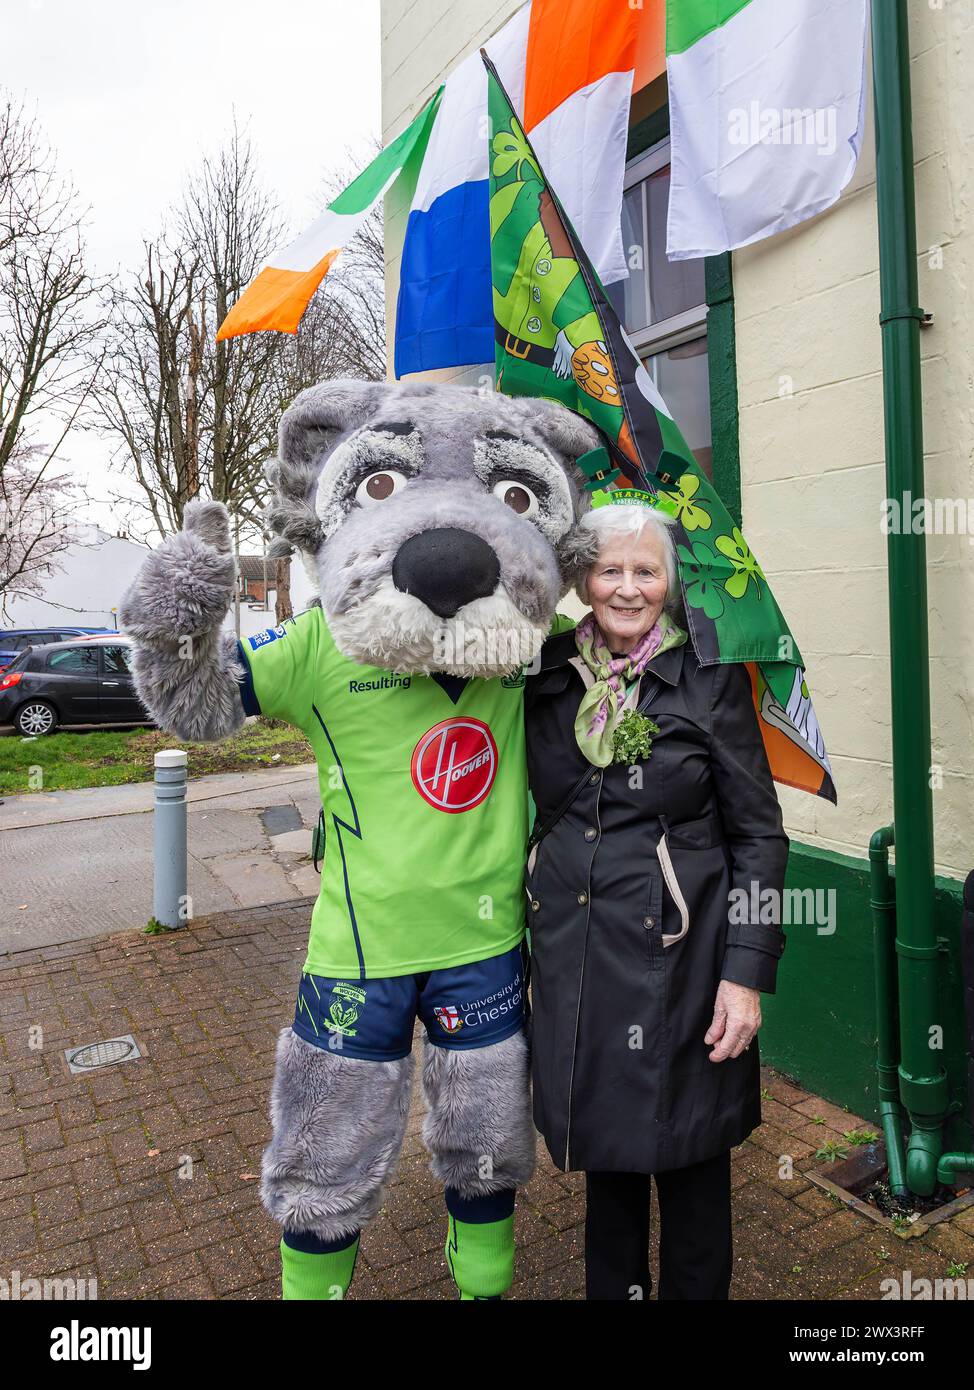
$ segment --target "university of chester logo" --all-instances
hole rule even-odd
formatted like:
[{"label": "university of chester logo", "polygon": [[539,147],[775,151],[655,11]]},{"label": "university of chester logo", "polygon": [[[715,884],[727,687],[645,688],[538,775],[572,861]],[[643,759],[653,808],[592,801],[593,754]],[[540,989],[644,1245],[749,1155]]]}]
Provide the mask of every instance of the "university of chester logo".
[{"label": "university of chester logo", "polygon": [[487,797],[496,775],[498,760],[497,748],[488,725],[474,718],[453,718],[439,722],[422,735],[413,751],[410,770],[413,783],[419,793],[431,806],[448,813],[459,813],[476,807]]},{"label": "university of chester logo", "polygon": [[434,1013],[444,1031],[448,1033],[458,1032],[463,1026],[463,1022],[459,1015],[458,1009],[454,1006],[434,1007]]}]

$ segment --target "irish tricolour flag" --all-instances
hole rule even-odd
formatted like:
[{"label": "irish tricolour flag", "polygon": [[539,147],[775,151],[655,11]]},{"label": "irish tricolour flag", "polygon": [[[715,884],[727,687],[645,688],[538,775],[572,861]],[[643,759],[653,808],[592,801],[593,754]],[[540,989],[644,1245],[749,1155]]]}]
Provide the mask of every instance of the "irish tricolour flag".
[{"label": "irish tricolour flag", "polygon": [[743,246],[790,227],[834,204],[852,176],[862,144],[868,0],[668,0],[666,7],[666,46],[671,135],[671,178],[666,250],[670,259],[696,258]]},{"label": "irish tricolour flag", "polygon": [[440,86],[409,126],[349,185],[301,235],[273,255],[228,314],[218,331],[218,340],[267,329],[295,333],[307,305],[343,247],[351,240],[371,211],[410,160],[422,160],[442,91]]},{"label": "irish tricolour flag", "polygon": [[[520,123],[550,171],[574,225],[605,285],[628,277],[629,268],[620,230],[630,99],[643,40],[654,38],[661,0],[528,0],[484,46],[508,90]],[[491,298],[487,144],[487,83],[479,52],[473,51],[448,77],[410,210],[402,256],[396,319],[395,376],[428,370],[489,362],[493,357],[495,328]]]},{"label": "irish tricolour flag", "polygon": [[[489,362],[493,354],[495,329],[491,301],[486,130],[488,85],[476,50],[458,65],[419,115],[301,236],[274,254],[220,326],[219,339],[266,329],[295,332],[307,304],[340,251],[408,163],[414,191],[401,260],[395,343],[395,374]],[[570,0],[528,0],[485,44],[513,95],[518,115],[555,175],[576,228],[605,284],[628,277],[629,268],[620,229],[630,99],[635,73],[643,84],[662,72],[662,0]]]}]

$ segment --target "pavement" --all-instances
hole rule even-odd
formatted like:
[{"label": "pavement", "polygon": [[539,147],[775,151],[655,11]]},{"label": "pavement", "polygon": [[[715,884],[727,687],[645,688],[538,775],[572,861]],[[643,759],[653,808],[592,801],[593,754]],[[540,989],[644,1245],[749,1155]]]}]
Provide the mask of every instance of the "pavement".
[{"label": "pavement", "polygon": [[[268,1100],[277,1031],[289,1022],[306,943],[311,901],[307,899],[220,913],[158,937],[133,930],[23,951],[0,958],[0,1278],[96,1278],[99,1298],[274,1300],[279,1296],[279,1230],[261,1209],[258,1193],[259,1158],[269,1137]],[[879,1300],[888,1277],[945,1278],[952,1260],[974,1272],[974,1206],[905,1240],[822,1191],[807,1174],[821,1167],[814,1150],[867,1122],[764,1068],[763,1124],[732,1153],[735,1264],[731,1298],[738,1300]],[[417,1090],[396,1180],[378,1217],[364,1234],[351,1299],[450,1299],[456,1296],[442,1257],[446,1223],[441,1190],[430,1174],[420,1135],[422,1104]],[[539,1171],[519,1194],[516,1219],[518,1245],[513,1299],[575,1300],[583,1296],[583,1175],[556,1171],[539,1143]],[[91,1073],[69,1073],[64,1048],[132,1033],[143,1056]],[[782,1178],[781,1155],[793,1156],[794,1176]],[[655,1266],[659,1217],[654,1197],[652,1223]]]},{"label": "pavement", "polygon": [[[153,911],[153,784],[149,782],[102,788],[8,796],[0,806],[0,952],[47,946],[145,924]],[[314,764],[302,767],[266,768],[255,772],[214,775],[191,780],[188,791],[188,889],[194,917],[239,907],[274,903],[318,893],[318,876],[310,862],[311,833],[320,807]]]}]

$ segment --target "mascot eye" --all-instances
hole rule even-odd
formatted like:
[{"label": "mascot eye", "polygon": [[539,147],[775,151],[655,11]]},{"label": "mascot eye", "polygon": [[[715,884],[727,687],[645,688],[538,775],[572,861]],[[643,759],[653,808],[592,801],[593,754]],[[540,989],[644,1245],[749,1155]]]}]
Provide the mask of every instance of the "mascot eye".
[{"label": "mascot eye", "polygon": [[393,470],[383,470],[370,475],[360,482],[355,493],[355,499],[361,506],[368,506],[386,500],[406,485],[407,479],[403,474]]},{"label": "mascot eye", "polygon": [[527,519],[531,518],[538,514],[540,507],[539,501],[533,492],[521,482],[508,480],[503,480],[496,483],[493,488],[493,493],[506,505],[519,515]]}]

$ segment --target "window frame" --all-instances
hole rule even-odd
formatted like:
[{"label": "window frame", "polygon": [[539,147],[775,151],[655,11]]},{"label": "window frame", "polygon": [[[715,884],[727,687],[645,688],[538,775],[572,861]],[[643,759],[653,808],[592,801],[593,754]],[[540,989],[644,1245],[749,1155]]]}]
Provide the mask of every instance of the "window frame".
[{"label": "window frame", "polygon": [[[111,644],[106,644],[97,648],[99,655],[98,663],[100,676],[115,677],[131,678],[131,667],[128,655],[131,649],[125,643],[120,642]],[[125,670],[115,670],[109,669],[107,659],[108,651],[117,650],[124,652]]]},{"label": "window frame", "polygon": [[[635,331],[627,329],[627,334],[641,358],[666,350],[704,335],[707,330],[708,306],[705,297],[700,304]],[[648,177],[670,163],[670,139],[668,133],[629,162],[626,167],[623,194],[636,184],[644,184]],[[648,212],[644,188],[642,202],[643,227],[648,229]],[[648,265],[643,272],[648,275]]]},{"label": "window frame", "polygon": [[[95,646],[87,646],[81,644],[70,647],[59,647],[59,650],[48,653],[44,669],[60,674],[81,677],[94,676],[97,680],[100,670],[99,649]],[[88,653],[94,657],[94,662],[90,668],[86,665],[79,668],[64,667],[62,662],[57,661],[58,656],[64,658],[78,653],[83,654]]]},{"label": "window frame", "polygon": [[[736,343],[731,252],[704,258],[706,305],[705,315],[711,424],[712,465],[714,484],[734,522],[742,526],[739,419],[736,360]],[[654,169],[643,163],[665,148],[667,157],[654,166],[658,168],[668,161],[670,134],[668,105],[664,104],[629,129],[627,147],[626,180],[633,169],[641,167],[643,178]],[[696,323],[690,328],[674,321],[682,316],[630,336],[641,356],[649,355],[644,344],[650,342],[654,351],[664,350],[699,335],[699,327]],[[668,328],[670,340],[655,336],[662,326]]]}]

